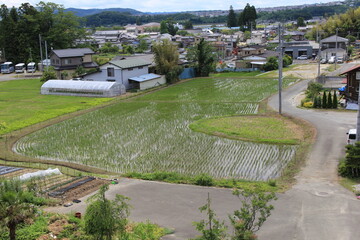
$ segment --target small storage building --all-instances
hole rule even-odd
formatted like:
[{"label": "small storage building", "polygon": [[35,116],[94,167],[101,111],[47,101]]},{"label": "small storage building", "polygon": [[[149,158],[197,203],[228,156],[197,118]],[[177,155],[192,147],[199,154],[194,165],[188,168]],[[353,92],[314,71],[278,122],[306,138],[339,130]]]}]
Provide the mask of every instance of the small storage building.
[{"label": "small storage building", "polygon": [[41,88],[41,94],[54,95],[78,96],[99,97],[112,97],[120,95],[126,93],[125,87],[123,84],[115,82],[93,81],[66,80],[49,80],[43,84]]},{"label": "small storage building", "polygon": [[143,90],[155,87],[166,83],[166,81],[165,76],[157,75],[158,74],[149,73],[151,74],[147,74],[135,77],[129,78],[129,85],[136,89]]}]

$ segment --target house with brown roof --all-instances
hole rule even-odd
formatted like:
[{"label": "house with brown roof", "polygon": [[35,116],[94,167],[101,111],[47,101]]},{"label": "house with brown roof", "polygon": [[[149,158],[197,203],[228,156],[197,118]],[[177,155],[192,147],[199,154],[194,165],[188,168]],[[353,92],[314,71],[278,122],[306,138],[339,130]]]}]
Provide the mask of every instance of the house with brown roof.
[{"label": "house with brown roof", "polygon": [[95,53],[91,49],[87,48],[75,48],[73,49],[65,49],[53,50],[50,54],[51,67],[52,65],[56,72],[58,79],[70,79],[75,72],[78,67],[82,67],[85,69],[89,69],[99,67],[96,63],[92,61],[92,55]]}]

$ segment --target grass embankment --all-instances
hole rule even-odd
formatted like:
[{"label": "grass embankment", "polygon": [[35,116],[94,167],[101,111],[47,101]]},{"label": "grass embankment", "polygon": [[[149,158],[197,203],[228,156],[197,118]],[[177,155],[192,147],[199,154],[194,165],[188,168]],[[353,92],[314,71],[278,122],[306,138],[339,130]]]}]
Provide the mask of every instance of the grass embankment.
[{"label": "grass embankment", "polygon": [[40,95],[40,88],[43,83],[38,80],[40,79],[28,79],[24,80],[16,80],[0,82],[0,131],[0,135],[14,131],[31,125],[37,123],[69,113],[95,106],[111,100],[111,98],[93,98],[68,96]]},{"label": "grass embankment", "polygon": [[261,143],[280,144],[299,144],[303,137],[300,127],[295,124],[286,118],[278,115],[266,116],[255,115],[253,116],[247,116],[221,117],[210,119],[202,119],[192,123],[189,126],[192,130],[208,134],[226,138],[250,141]]}]

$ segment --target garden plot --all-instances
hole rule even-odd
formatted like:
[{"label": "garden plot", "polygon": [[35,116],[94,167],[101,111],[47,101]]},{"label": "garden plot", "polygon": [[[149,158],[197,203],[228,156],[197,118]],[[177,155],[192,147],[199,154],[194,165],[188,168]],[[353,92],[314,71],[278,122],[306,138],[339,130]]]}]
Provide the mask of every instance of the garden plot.
[{"label": "garden plot", "polygon": [[[49,127],[23,138],[16,144],[15,149],[18,153],[38,158],[72,162],[101,168],[120,173],[166,171],[190,175],[207,173],[217,178],[226,178],[230,177],[254,180],[266,180],[278,177],[282,170],[293,157],[297,146],[260,144],[227,139],[191,131],[188,126],[192,122],[199,119],[220,116],[254,114],[258,112],[259,101],[276,91],[277,82],[272,79],[212,79],[208,78],[191,81],[140,97],[131,99],[120,103]],[[284,83],[289,84],[289,80]]]}]

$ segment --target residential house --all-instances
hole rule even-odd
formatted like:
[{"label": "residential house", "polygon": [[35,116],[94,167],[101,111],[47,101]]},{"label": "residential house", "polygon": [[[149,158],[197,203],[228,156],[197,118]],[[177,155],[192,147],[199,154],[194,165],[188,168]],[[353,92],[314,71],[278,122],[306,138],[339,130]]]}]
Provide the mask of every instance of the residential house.
[{"label": "residential house", "polygon": [[289,38],[294,41],[304,41],[305,39],[305,33],[301,31],[286,31],[284,34],[285,38],[287,36]]},{"label": "residential house", "polygon": [[346,98],[348,102],[353,102],[357,103],[358,102],[359,92],[360,72],[360,65],[358,65],[340,74],[342,75],[346,74],[346,82],[347,84],[344,93]]},{"label": "residential house", "polygon": [[264,46],[256,45],[252,45],[250,46],[249,46],[238,48],[238,57],[239,59],[247,56],[258,55],[264,54],[266,50]]},{"label": "residential house", "polygon": [[126,89],[130,89],[134,87],[129,82],[130,77],[131,78],[137,77],[148,74],[148,69],[151,62],[137,58],[111,61],[99,67],[99,71],[94,73],[88,74],[82,78],[86,81],[99,81],[118,82],[123,84]]},{"label": "residential house", "polygon": [[347,59],[347,48],[349,41],[348,39],[335,35],[333,35],[320,41],[321,45],[321,58],[325,59],[329,59],[331,56],[335,56],[336,58],[341,57],[344,59]]},{"label": "residential house", "polygon": [[75,72],[78,67],[82,67],[88,69],[99,67],[96,63],[92,61],[92,55],[95,53],[91,49],[87,48],[75,48],[73,49],[67,49],[51,50],[50,56],[51,66],[53,66],[56,72],[58,79],[70,79]]}]

